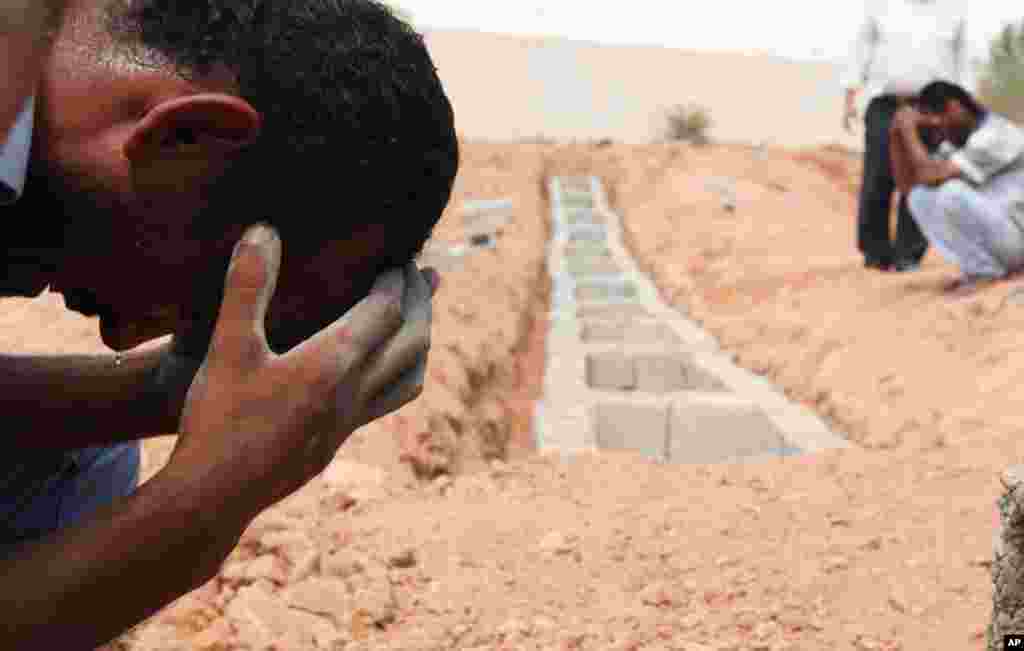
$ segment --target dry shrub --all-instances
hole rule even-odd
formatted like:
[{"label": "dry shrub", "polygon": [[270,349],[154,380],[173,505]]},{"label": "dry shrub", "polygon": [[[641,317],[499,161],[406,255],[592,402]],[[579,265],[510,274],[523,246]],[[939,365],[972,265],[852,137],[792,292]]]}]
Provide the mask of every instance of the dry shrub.
[{"label": "dry shrub", "polygon": [[666,115],[666,121],[665,140],[672,142],[687,142],[697,145],[704,145],[709,143],[708,130],[713,126],[713,122],[707,109],[699,105],[691,104],[687,105],[677,105],[669,109]]},{"label": "dry shrub", "polygon": [[1019,24],[1006,24],[1001,32],[989,44],[989,57],[983,68],[979,88],[980,99],[993,110],[1019,123],[1024,121],[1024,21]]}]

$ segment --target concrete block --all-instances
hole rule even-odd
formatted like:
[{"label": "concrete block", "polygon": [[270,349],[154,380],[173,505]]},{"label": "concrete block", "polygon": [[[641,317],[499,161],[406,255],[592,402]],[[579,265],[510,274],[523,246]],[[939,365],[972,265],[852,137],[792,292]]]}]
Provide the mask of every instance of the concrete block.
[{"label": "concrete block", "polygon": [[605,342],[620,342],[624,340],[627,324],[623,321],[619,321],[603,319],[586,321],[582,324],[581,333],[581,338],[584,343]]},{"label": "concrete block", "polygon": [[570,191],[585,193],[590,193],[591,189],[591,178],[588,176],[574,176],[572,177],[562,177],[559,179],[563,187],[564,188]]},{"label": "concrete block", "polygon": [[[639,316],[631,317],[616,316],[611,312],[600,313],[596,318],[587,318],[583,323],[581,329],[581,338],[586,343],[618,342],[649,347],[663,347],[667,352],[677,350],[682,341],[670,329],[652,319],[643,319]],[[704,376],[698,376],[701,380]]]},{"label": "concrete block", "polygon": [[685,384],[684,359],[678,355],[638,355],[633,358],[633,364],[636,381],[636,387],[638,391],[654,393],[667,393],[684,390]]},{"label": "concrete block", "polygon": [[678,344],[682,341],[671,328],[655,320],[635,320],[630,322],[624,334],[625,340],[630,343],[649,344],[657,343],[672,344]]},{"label": "concrete block", "polygon": [[632,282],[619,280],[615,281],[606,280],[590,281],[577,283],[576,292],[577,300],[596,300],[617,299],[622,300],[636,297],[636,287]]},{"label": "concrete block", "polygon": [[605,285],[585,285],[576,287],[575,296],[578,301],[583,301],[606,300],[610,298],[609,287]]},{"label": "concrete block", "polygon": [[[602,378],[612,377],[621,378],[614,381],[602,379],[603,385],[599,386],[592,381],[591,386],[595,388],[616,388],[621,390],[632,389],[644,393],[662,394],[682,391],[725,392],[725,387],[703,371],[694,368],[690,356],[684,353],[667,352],[663,354],[653,353],[636,353],[627,355],[618,353],[593,353],[587,357],[599,360],[598,367]],[[592,320],[583,324],[582,337],[585,344],[632,343],[624,340],[624,324],[613,320]],[[613,371],[609,367],[615,368],[630,369]]]},{"label": "concrete block", "polygon": [[488,233],[496,233],[502,230],[511,220],[512,216],[509,214],[487,214],[470,218],[464,217],[464,231],[470,236],[477,234]]},{"label": "concrete block", "polygon": [[566,265],[570,268],[581,268],[591,265],[617,265],[616,261],[609,250],[605,249],[595,248],[594,249],[572,250],[567,250],[565,257]]},{"label": "concrete block", "polygon": [[582,208],[593,209],[594,205],[592,198],[588,195],[569,193],[571,194],[564,194],[562,200],[562,206],[565,211]]},{"label": "concrete block", "polygon": [[713,375],[697,365],[691,359],[683,366],[684,380],[684,388],[691,391],[712,392],[720,392],[727,393],[731,390]]},{"label": "concrete block", "polygon": [[597,447],[610,450],[623,450],[639,452],[648,458],[657,461],[665,461],[667,457],[667,440],[669,428],[669,408],[665,405],[638,405],[608,402],[594,405]]},{"label": "concrete block", "polygon": [[600,241],[577,240],[567,242],[565,249],[565,255],[573,257],[584,256],[595,256],[612,257],[611,251],[608,247],[606,242]]},{"label": "concrete block", "polygon": [[580,318],[602,318],[620,320],[626,320],[634,318],[642,318],[651,316],[650,312],[640,303],[627,302],[629,303],[624,303],[589,305],[580,305],[577,309],[577,316]]},{"label": "concrete block", "polygon": [[584,226],[577,225],[570,226],[568,239],[570,243],[582,241],[595,242],[605,242],[607,239],[607,231],[604,227],[599,225],[591,226]]},{"label": "concrete block", "polygon": [[509,198],[503,198],[501,199],[475,200],[467,200],[462,203],[462,211],[464,218],[470,220],[483,215],[497,213],[510,213],[514,207],[514,201]]},{"label": "concrete block", "polygon": [[720,463],[732,459],[772,454],[786,446],[786,442],[769,417],[756,404],[733,400],[713,400],[703,396],[687,396],[673,400],[670,410],[668,457],[672,463]]},{"label": "concrete block", "polygon": [[621,274],[622,270],[614,261],[610,256],[591,256],[587,257],[574,257],[567,260],[568,269],[570,274],[574,276],[597,275],[606,275]]},{"label": "concrete block", "polygon": [[562,192],[562,196],[563,202],[570,203],[593,203],[593,198],[588,184],[585,188],[581,187],[563,187]]},{"label": "concrete block", "polygon": [[629,356],[619,353],[595,353],[586,356],[586,375],[588,385],[594,389],[628,391],[635,389],[637,385],[633,361]]},{"label": "concrete block", "polygon": [[808,453],[814,453],[830,449],[851,447],[851,443],[828,427],[813,411],[790,401],[767,380],[733,364],[730,357],[720,352],[696,352],[694,358],[699,367],[715,377],[730,391],[757,402],[772,418],[784,433],[788,442]]},{"label": "concrete block", "polygon": [[606,219],[602,214],[594,212],[593,208],[575,208],[566,212],[566,221],[571,225],[597,226],[606,224]]}]

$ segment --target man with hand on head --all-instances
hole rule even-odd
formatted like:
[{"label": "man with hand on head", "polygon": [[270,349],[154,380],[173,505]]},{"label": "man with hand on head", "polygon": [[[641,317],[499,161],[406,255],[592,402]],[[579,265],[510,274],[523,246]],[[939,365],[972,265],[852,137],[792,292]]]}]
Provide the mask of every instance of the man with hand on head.
[{"label": "man with hand on head", "polygon": [[[0,155],[0,178],[15,202],[4,207],[6,223],[27,226],[6,240],[0,264],[0,291],[7,296],[35,296],[47,286],[63,294],[68,307],[99,319],[103,341],[118,352],[170,333],[171,343],[145,353],[127,352],[120,364],[111,356],[46,357],[0,356],[0,409],[5,423],[0,462],[0,573],[3,589],[0,649],[93,649],[214,576],[252,518],[322,472],[351,431],[410,402],[421,392],[436,274],[411,264],[449,200],[459,158],[452,111],[421,37],[374,0],[75,0],[45,5],[53,13],[34,18],[35,3],[0,9],[1,74],[8,80],[38,70],[37,81],[10,87],[0,103],[0,124],[8,128]],[[136,491],[139,437],[176,432],[180,438],[166,467]]]},{"label": "man with hand on head", "polygon": [[[891,135],[895,170],[900,191],[908,196],[911,213],[923,231],[944,257],[960,267],[961,276],[946,289],[955,295],[970,295],[980,287],[1024,268],[1024,131],[1008,119],[987,109],[962,87],[945,82],[935,82],[925,87],[913,107],[902,109],[895,117]],[[938,131],[946,139],[935,155],[930,155],[918,136],[922,127]]]}]

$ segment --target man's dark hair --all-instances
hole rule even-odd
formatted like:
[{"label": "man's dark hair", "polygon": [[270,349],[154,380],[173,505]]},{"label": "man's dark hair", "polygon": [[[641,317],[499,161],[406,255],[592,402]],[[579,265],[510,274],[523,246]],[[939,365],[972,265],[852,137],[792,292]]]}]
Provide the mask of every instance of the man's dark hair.
[{"label": "man's dark hair", "polygon": [[967,90],[956,84],[942,80],[929,83],[921,91],[917,99],[916,103],[922,112],[933,113],[941,113],[945,111],[947,103],[951,100],[957,100],[976,117],[980,117],[984,113],[984,109]]},{"label": "man's dark hair", "polygon": [[114,0],[107,8],[105,25],[116,45],[151,59],[153,53],[186,79],[223,65],[235,75],[239,95],[263,115],[261,135],[214,185],[211,204],[248,223],[264,219],[278,227],[287,251],[314,249],[323,240],[352,238],[373,224],[386,227],[388,250],[376,266],[377,271],[409,262],[421,251],[449,200],[460,156],[451,107],[422,37],[384,5],[374,0]]}]

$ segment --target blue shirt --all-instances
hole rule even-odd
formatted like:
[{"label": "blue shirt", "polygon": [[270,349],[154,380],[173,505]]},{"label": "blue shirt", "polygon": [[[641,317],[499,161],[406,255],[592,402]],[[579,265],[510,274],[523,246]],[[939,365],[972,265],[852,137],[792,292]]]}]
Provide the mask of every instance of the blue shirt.
[{"label": "blue shirt", "polygon": [[25,185],[27,170],[31,149],[34,120],[35,96],[30,96],[26,101],[25,105],[8,134],[7,139],[0,146],[0,206],[13,204],[20,197]]}]

